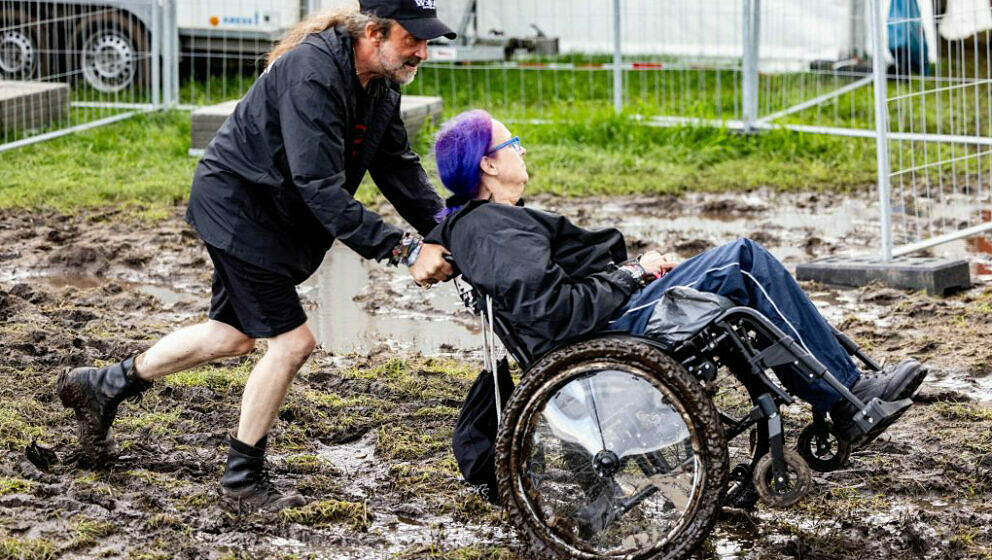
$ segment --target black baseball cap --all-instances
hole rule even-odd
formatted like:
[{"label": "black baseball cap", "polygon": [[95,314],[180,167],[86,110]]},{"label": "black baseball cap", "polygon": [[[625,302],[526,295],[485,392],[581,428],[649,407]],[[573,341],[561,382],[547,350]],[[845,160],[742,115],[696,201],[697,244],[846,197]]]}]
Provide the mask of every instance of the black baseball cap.
[{"label": "black baseball cap", "polygon": [[436,17],[436,0],[359,0],[361,12],[395,20],[408,32],[418,39],[424,39],[428,40],[443,36],[453,41],[458,35]]}]

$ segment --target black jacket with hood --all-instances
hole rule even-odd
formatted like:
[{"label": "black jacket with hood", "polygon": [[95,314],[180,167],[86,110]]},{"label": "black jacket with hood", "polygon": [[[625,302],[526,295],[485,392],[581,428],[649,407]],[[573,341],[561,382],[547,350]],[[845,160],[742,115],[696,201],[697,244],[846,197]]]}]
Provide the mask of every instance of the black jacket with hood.
[{"label": "black jacket with hood", "polygon": [[[355,71],[352,40],[343,29],[333,28],[311,35],[280,57],[259,77],[208,146],[195,172],[186,221],[194,226],[204,241],[241,259],[273,271],[290,275],[298,284],[316,270],[335,238],[369,260],[386,258],[403,233],[352,198],[367,170],[378,187],[406,221],[425,236],[436,224],[433,215],[443,206],[411,148],[399,113],[399,85],[384,79],[373,80],[363,92]],[[360,140],[350,140],[358,129],[363,133]]]},{"label": "black jacket with hood", "polygon": [[626,302],[638,286],[630,274],[616,268],[628,259],[622,234],[616,229],[587,230],[576,226],[563,216],[530,208],[478,201],[472,201],[440,224],[427,240],[447,247],[465,280],[480,292],[493,298],[494,313],[512,328],[525,349],[533,356],[539,356],[562,342],[595,333],[606,328],[609,320]]}]

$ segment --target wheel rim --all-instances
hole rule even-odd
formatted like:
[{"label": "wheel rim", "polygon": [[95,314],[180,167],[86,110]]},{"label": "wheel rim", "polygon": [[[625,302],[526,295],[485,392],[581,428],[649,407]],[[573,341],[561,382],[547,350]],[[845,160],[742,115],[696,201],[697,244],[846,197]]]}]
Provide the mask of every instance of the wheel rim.
[{"label": "wheel rim", "polygon": [[584,365],[564,373],[531,400],[521,416],[518,460],[512,469],[517,497],[535,529],[574,556],[639,556],[663,546],[693,518],[703,475],[699,455],[700,443],[688,415],[669,390],[647,374],[627,365],[601,363]]},{"label": "wheel rim", "polygon": [[[824,472],[835,470],[847,462],[850,452],[850,446],[838,437],[832,425],[828,423],[826,433],[819,434],[813,425],[808,425],[800,434],[797,444],[797,450],[810,467],[817,471]],[[823,448],[818,437],[825,437]]]},{"label": "wheel rim", "polygon": [[88,37],[82,51],[82,67],[85,78],[90,85],[99,91],[107,93],[119,92],[131,84],[136,70],[136,58],[133,44],[129,38],[117,30],[109,30],[94,34]]},{"label": "wheel rim", "polygon": [[27,34],[17,30],[11,30],[0,34],[0,71],[7,75],[15,75],[25,77],[32,76],[36,61],[36,50],[33,42]]},{"label": "wheel rim", "polygon": [[811,480],[811,471],[800,455],[788,449],[784,449],[784,457],[787,471],[788,481],[785,487],[781,489],[777,488],[774,478],[772,458],[770,454],[764,455],[757,465],[753,477],[753,481],[763,501],[775,507],[787,507],[795,504],[809,492]]}]

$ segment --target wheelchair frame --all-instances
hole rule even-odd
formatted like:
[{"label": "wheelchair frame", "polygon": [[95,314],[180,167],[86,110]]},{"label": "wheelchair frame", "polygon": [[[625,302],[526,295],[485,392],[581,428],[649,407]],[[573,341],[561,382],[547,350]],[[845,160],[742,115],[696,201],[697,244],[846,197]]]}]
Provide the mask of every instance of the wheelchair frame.
[{"label": "wheelchair frame", "polygon": [[[835,470],[845,463],[852,447],[867,440],[868,434],[879,426],[888,426],[912,405],[911,399],[890,402],[875,398],[865,403],[839,381],[826,367],[789,336],[754,309],[738,306],[728,309],[680,344],[670,347],[656,340],[619,331],[605,331],[589,337],[566,341],[547,353],[554,352],[582,340],[603,336],[620,335],[636,338],[670,355],[702,383],[712,383],[716,378],[719,365],[725,366],[745,387],[754,406],[743,418],[734,418],[718,410],[728,442],[753,428],[757,428],[757,440],[753,446],[750,464],[733,466],[731,481],[737,485],[728,489],[727,505],[750,508],[756,499],[748,496],[748,484],[753,483],[761,499],[773,506],[784,507],[796,503],[808,492],[811,467],[819,471]],[[766,371],[780,367],[795,367],[809,380],[822,379],[858,410],[853,420],[859,435],[852,441],[837,433],[822,413],[814,410],[813,421],[800,433],[799,461],[791,451],[786,449],[780,407],[794,403],[795,399],[770,379]],[[487,367],[495,372],[495,357],[491,346],[495,335],[525,373],[541,358],[526,351],[516,334],[493,312],[491,297],[485,296],[487,306],[482,306],[475,289],[459,278],[456,288],[465,305],[482,316]],[[834,328],[833,332],[844,349],[871,371],[880,371],[880,366],[868,356],[849,338]],[[497,411],[504,403],[497,393]],[[799,477],[798,485],[790,477]]]}]

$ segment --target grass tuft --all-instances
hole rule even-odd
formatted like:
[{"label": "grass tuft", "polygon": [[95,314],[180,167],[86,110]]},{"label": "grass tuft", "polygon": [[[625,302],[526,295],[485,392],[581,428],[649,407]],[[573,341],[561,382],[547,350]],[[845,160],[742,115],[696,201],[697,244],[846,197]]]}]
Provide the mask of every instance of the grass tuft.
[{"label": "grass tuft", "polygon": [[246,361],[233,368],[228,368],[212,366],[207,366],[176,373],[167,377],[164,381],[167,384],[179,387],[205,387],[220,393],[240,392],[244,387],[254,363]]},{"label": "grass tuft", "polygon": [[20,493],[29,492],[37,485],[34,481],[13,477],[0,477],[0,496]]},{"label": "grass tuft", "polygon": [[346,524],[356,530],[367,531],[371,524],[372,517],[366,505],[362,503],[333,500],[321,500],[299,508],[292,508],[281,511],[279,515],[280,519],[285,522],[306,525],[317,528],[326,527],[337,524]]},{"label": "grass tuft", "polygon": [[59,556],[57,546],[51,541],[44,539],[22,539],[9,537],[7,538],[0,538],[0,560],[53,560]]}]

